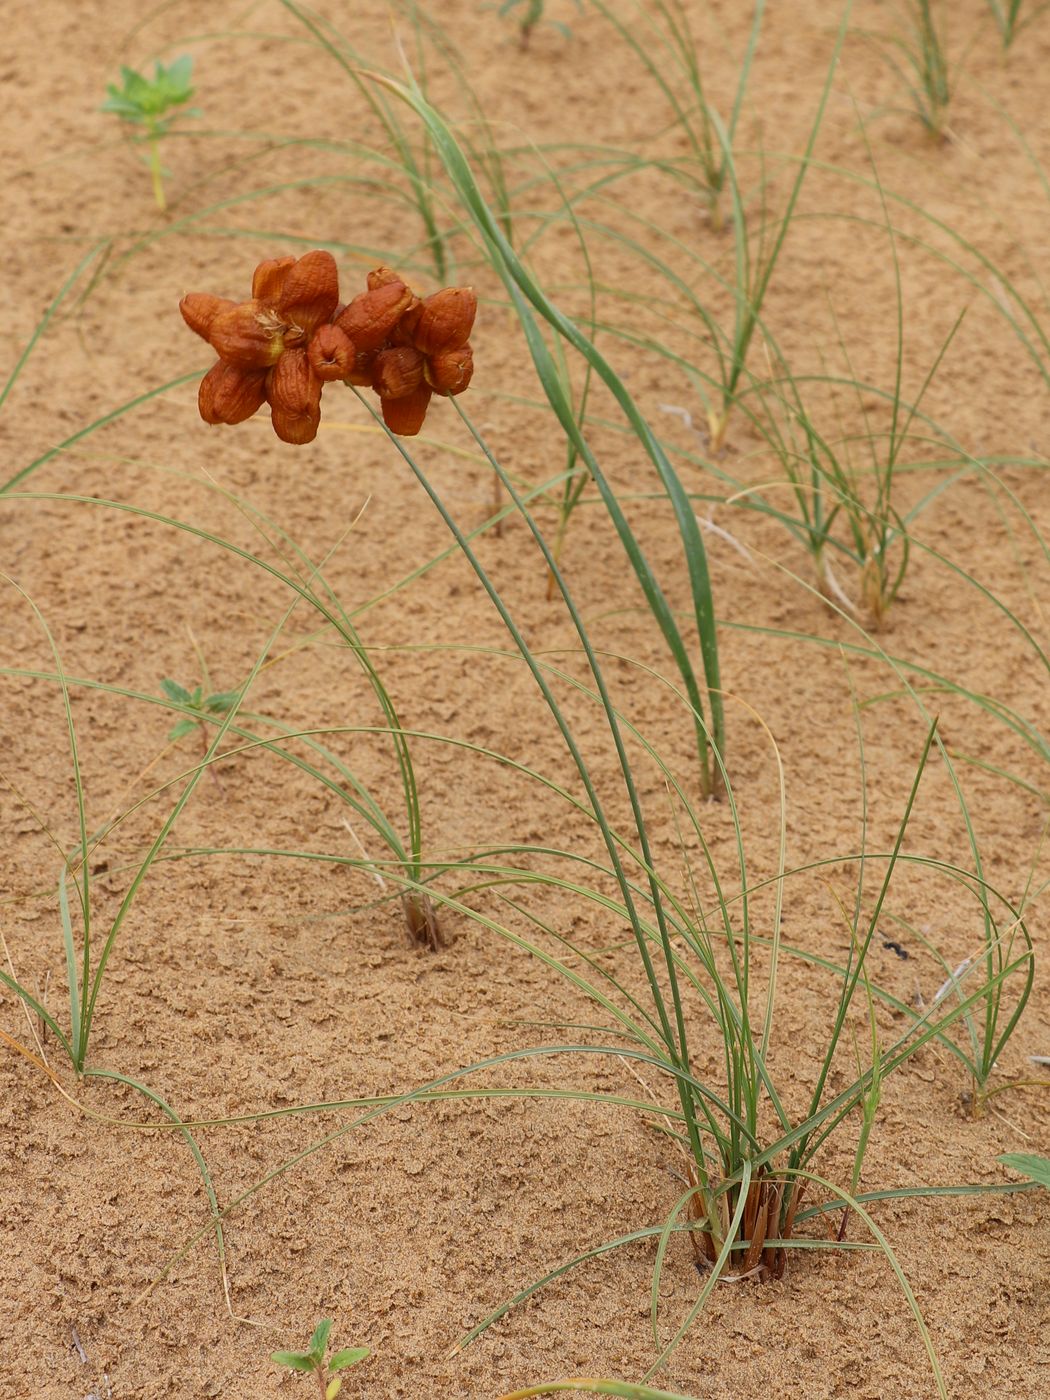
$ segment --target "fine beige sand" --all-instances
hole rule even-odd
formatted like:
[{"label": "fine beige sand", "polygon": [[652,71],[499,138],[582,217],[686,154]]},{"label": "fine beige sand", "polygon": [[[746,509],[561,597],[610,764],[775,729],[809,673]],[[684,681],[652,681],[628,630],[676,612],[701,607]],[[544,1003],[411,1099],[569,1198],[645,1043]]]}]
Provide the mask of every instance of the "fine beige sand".
[{"label": "fine beige sand", "polygon": [[[1029,461],[955,479],[917,515],[907,581],[881,630],[821,600],[800,546],[772,520],[734,505],[701,503],[719,617],[730,770],[754,883],[777,872],[782,764],[789,869],[855,853],[892,844],[926,736],[907,678],[941,722],[991,886],[1024,911],[1036,949],[1036,986],[988,1087],[1036,1080],[974,1106],[966,1070],[942,1047],[927,1047],[886,1081],[860,1189],[1010,1180],[998,1154],[1050,1151],[1050,1078],[1029,1057],[1050,1054],[1046,951],[1048,773],[1035,751],[993,713],[996,702],[1048,734],[1047,385],[996,304],[1007,276],[1041,309],[1050,204],[1026,148],[1050,169],[1050,14],[1025,29],[1006,62],[982,0],[945,5],[959,90],[945,145],[925,136],[877,46],[855,33],[846,41],[811,170],[764,312],[796,374],[846,374],[892,389],[897,335],[891,249],[872,175],[968,241],[988,264],[894,198],[904,302],[904,397],[913,401],[960,312],[967,313],[921,406],[967,453]],[[372,693],[353,654],[256,559],[288,570],[292,540],[356,623],[414,742],[428,859],[525,844],[601,857],[595,829],[559,792],[477,752],[488,749],[580,792],[557,730],[474,573],[457,554],[398,587],[449,546],[446,526],[355,395],[330,385],[319,438],[298,450],[276,441],[263,414],[235,430],[204,425],[191,378],[55,453],[0,504],[0,792],[3,961],[65,1026],[69,1011],[56,879],[79,828],[60,690],[11,670],[54,672],[48,628],[67,675],[111,688],[71,687],[90,832],[128,813],[93,854],[96,946],[202,747],[196,734],[170,745],[171,713],[111,689],[159,696],[161,678],[238,687],[285,618],[244,708],[294,730],[343,727],[325,740],[404,830],[396,762]],[[531,1280],[606,1239],[663,1221],[683,1189],[677,1148],[632,1108],[518,1096],[401,1107],[343,1135],[260,1188],[226,1219],[226,1286],[212,1235],[172,1262],[210,1218],[206,1191],[185,1143],[141,1094],[111,1079],[73,1076],[60,1048],[6,988],[0,992],[0,1398],[308,1396],[312,1387],[268,1360],[331,1316],[335,1344],[374,1349],[344,1383],[348,1397],[493,1397],[525,1384],[577,1374],[639,1379],[650,1362],[651,1239],[580,1266],[453,1355],[456,1339]],[[260,258],[332,245],[348,296],[381,258],[426,292],[439,286],[410,203],[391,199],[353,143],[380,143],[362,94],[278,3],[7,0],[1,60],[5,378],[58,289],[90,247],[106,245],[49,327],[0,412],[3,480],[137,396],[211,363],[176,311],[188,289],[244,298]],[[351,1112],[260,1113],[403,1091],[491,1056],[532,1046],[603,1042],[604,1013],[514,941],[567,938],[636,987],[624,922],[572,892],[517,883],[460,895],[487,923],[446,911],[440,951],[415,948],[369,872],[239,849],[378,856],[374,835],[317,779],[257,748],[214,766],[178,819],[171,852],[223,849],[154,865],[116,942],[98,1001],[89,1063],[146,1085],[186,1120],[244,1118],[196,1133],[222,1207],[355,1116]],[[570,315],[587,316],[584,259],[543,170],[549,160],[574,190],[596,177],[569,142],[682,155],[666,101],[599,13],[550,0],[574,34],[538,29],[527,53],[478,0],[445,0],[434,12],[456,43],[514,183],[537,274]],[[925,1349],[899,1284],[882,1253],[805,1251],[779,1283],[720,1285],[659,1380],[702,1400],[893,1400],[937,1394]],[[873,1208],[922,1308],[951,1396],[1038,1398],[1049,1390],[1050,1211],[1046,1193],[894,1201]],[[599,341],[700,495],[733,494],[708,468],[696,394],[647,337],[711,370],[711,353],[683,298],[604,227],[654,249],[723,321],[732,299],[684,250],[729,273],[733,246],[677,184],[650,171],[581,205],[599,298]],[[674,670],[602,507],[588,501],[570,521],[564,570],[623,709],[685,785],[730,893],[741,887],[728,804],[699,799],[689,721],[668,684]],[[830,61],[841,9],[831,0],[771,3],[737,136],[755,217],[764,148],[771,210],[781,209]],[[477,286],[476,378],[462,402],[516,481],[534,487],[564,470],[564,446],[499,283],[460,235],[453,278]],[[900,870],[871,955],[871,976],[903,1002],[931,1001],[944,975],[925,938],[954,966],[981,949],[980,909],[962,884],[917,864]],[[202,116],[165,145],[170,210],[155,210],[146,168],[99,105],[119,65],[192,52]],[[586,674],[577,639],[523,522],[478,537],[477,552],[535,649],[568,677]],[[594,395],[592,439],[675,608],[689,608],[679,538],[652,471],[604,396]],[[792,1114],[804,1115],[834,1014],[836,979],[789,955],[781,967],[771,1065]],[[412,452],[465,529],[492,511],[491,475],[449,402],[437,402]],[[857,865],[838,859],[786,882],[784,942],[830,960],[845,958]],[[670,1085],[615,1055],[520,1059],[463,1082],[674,1100]],[[905,850],[972,870],[968,831],[943,762],[925,772]],[[748,5],[689,0],[713,103],[726,112],[746,39]],[[658,862],[687,898],[686,858],[710,897],[697,845],[678,829],[659,771],[633,746]],[[607,734],[590,699],[555,681],[614,818],[629,823]],[[387,5],[321,0],[318,6],[376,64],[400,64]],[[782,471],[741,412],[713,468],[745,485],[774,481]],[[662,1275],[661,1339],[668,1340],[701,1286],[687,1243],[677,1242]],[[854,1115],[818,1154],[820,1175],[848,1188],[859,1123]],[[812,389],[833,437],[864,430],[855,396]],[[438,63],[433,95],[483,145],[474,107]],[[690,1022],[697,1070],[720,1083],[721,1046],[699,1010]],[[904,512],[956,473],[957,466],[901,474],[896,505]],[[857,0],[855,31],[899,25],[893,5]],[[504,861],[582,880],[579,866],[536,854]],[[834,1093],[857,1073],[848,1037],[828,1083]],[[239,555],[140,512],[178,519],[238,546]],[[863,401],[870,434],[891,428],[884,400]],[[768,885],[751,909],[756,933],[773,929]],[[912,442],[906,461],[948,460],[947,448]],[[437,887],[450,897],[478,880],[445,873]],[[870,1055],[870,1031],[857,1001],[857,1052]],[[884,1044],[907,1022],[880,1007]],[[858,579],[836,564],[842,592],[859,601]],[[992,699],[984,708],[929,677]],[[131,513],[57,494],[128,503]]]}]

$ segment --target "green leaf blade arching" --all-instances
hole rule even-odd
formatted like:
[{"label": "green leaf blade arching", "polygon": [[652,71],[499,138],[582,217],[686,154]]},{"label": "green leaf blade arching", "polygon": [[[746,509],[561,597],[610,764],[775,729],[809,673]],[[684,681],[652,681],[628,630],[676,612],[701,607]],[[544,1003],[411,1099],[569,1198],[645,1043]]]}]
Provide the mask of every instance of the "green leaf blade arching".
[{"label": "green leaf blade arching", "polygon": [[1041,1186],[1050,1190],[1050,1158],[1034,1154],[1019,1153],[1001,1155],[996,1160]]}]

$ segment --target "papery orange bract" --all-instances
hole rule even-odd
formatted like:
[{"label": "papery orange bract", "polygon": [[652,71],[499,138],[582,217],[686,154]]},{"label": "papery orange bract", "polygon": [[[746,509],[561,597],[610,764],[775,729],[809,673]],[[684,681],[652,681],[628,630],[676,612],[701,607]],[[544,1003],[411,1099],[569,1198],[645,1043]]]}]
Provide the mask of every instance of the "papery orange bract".
[{"label": "papery orange bract", "polygon": [[253,275],[252,290],[252,298],[268,302],[275,305],[280,297],[287,274],[297,261],[293,254],[264,261],[257,266]]}]

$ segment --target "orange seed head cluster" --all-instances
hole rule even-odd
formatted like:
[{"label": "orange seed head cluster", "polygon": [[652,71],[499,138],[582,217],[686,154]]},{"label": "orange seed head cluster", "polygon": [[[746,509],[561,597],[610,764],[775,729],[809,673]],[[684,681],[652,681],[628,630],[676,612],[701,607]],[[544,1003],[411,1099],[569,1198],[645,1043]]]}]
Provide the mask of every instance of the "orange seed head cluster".
[{"label": "orange seed head cluster", "polygon": [[393,270],[382,266],[368,273],[367,288],[346,305],[340,304],[336,263],[330,253],[317,249],[297,259],[291,256],[263,261],[254,272],[251,300],[238,303],[204,293],[189,293],[179,304],[186,324],[209,343],[220,358],[201,382],[198,398],[201,417],[209,424],[235,424],[247,420],[266,402],[277,437],[292,444],[311,442],[318,431],[323,384],[333,381],[372,388],[379,396],[386,426],[401,436],[415,435],[421,429],[432,395],[453,396],[467,389],[474,369],[470,338],[478,303],[471,288],[446,288],[422,300]]}]

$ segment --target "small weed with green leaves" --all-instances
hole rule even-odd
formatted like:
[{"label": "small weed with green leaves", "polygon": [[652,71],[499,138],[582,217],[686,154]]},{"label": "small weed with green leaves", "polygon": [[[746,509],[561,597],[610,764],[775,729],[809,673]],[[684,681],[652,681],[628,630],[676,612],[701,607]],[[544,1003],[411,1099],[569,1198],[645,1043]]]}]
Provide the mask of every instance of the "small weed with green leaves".
[{"label": "small weed with green leaves", "polygon": [[335,1400],[342,1386],[342,1379],[337,1373],[357,1364],[368,1357],[370,1349],[366,1347],[344,1349],[339,1351],[326,1361],[325,1356],[329,1336],[333,1323],[328,1319],[320,1321],[311,1338],[306,1352],[280,1351],[272,1353],[271,1360],[279,1366],[286,1366],[297,1372],[316,1375],[322,1400]]},{"label": "small weed with green leaves", "polygon": [[170,699],[183,706],[199,713],[199,718],[195,719],[187,715],[177,721],[169,733],[169,741],[175,742],[197,729],[203,732],[208,718],[224,716],[236,706],[240,696],[237,691],[217,692],[204,695],[204,684],[197,684],[191,691],[169,677],[161,680],[161,688]]},{"label": "small weed with green leaves", "polygon": [[[546,24],[558,30],[565,39],[571,38],[571,29],[565,23],[545,17],[546,0],[502,0],[498,7],[498,13],[501,18],[509,17],[515,10],[523,10],[518,20],[519,45],[522,50],[528,49],[533,31],[541,24]],[[577,10],[582,12],[582,0],[574,0]]]},{"label": "small weed with green leaves", "polygon": [[157,60],[153,80],[125,66],[121,66],[122,88],[113,83],[107,86],[109,97],[100,110],[114,113],[121,121],[140,128],[149,148],[149,162],[156,204],[163,212],[167,206],[163,183],[164,172],[160,160],[160,142],[177,119],[201,115],[197,109],[175,110],[184,108],[194,93],[191,81],[193,59],[191,55],[183,55],[167,67]]}]

